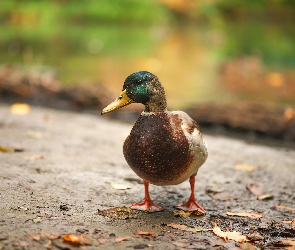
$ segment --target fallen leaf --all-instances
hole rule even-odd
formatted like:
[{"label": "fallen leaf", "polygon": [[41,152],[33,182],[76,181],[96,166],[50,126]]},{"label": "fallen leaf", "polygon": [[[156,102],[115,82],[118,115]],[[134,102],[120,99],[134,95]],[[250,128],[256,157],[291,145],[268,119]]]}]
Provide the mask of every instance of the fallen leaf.
[{"label": "fallen leaf", "polygon": [[280,249],[293,250],[295,249],[295,239],[293,238],[288,238],[274,242],[272,242],[272,245],[275,247],[279,247]]},{"label": "fallen leaf", "polygon": [[156,233],[152,231],[150,232],[146,232],[138,230],[137,231],[133,233],[136,235],[143,235],[148,236],[153,235]]},{"label": "fallen leaf", "polygon": [[190,211],[176,210],[178,211],[173,211],[173,216],[178,217],[182,217],[186,218],[192,216],[199,216],[204,214],[199,211]]},{"label": "fallen leaf", "polygon": [[274,196],[270,194],[264,194],[266,195],[261,195],[257,197],[257,200],[269,200],[273,199]]},{"label": "fallen leaf", "polygon": [[104,238],[100,238],[96,240],[101,244],[105,244],[107,241],[108,240]]},{"label": "fallen leaf", "polygon": [[38,139],[42,138],[43,134],[42,136],[42,133],[34,131],[35,130],[28,130],[27,132],[27,136],[28,135],[33,138]]},{"label": "fallen leaf", "polygon": [[76,235],[71,234],[67,235],[64,235],[63,238],[64,241],[76,244],[81,244],[81,238],[80,236],[82,235]]},{"label": "fallen leaf", "polygon": [[263,240],[264,238],[262,235],[257,232],[255,232],[247,234],[247,238],[251,241],[256,241]]},{"label": "fallen leaf", "polygon": [[193,232],[199,232],[211,230],[213,229],[194,228],[189,227],[186,225],[178,224],[174,223],[171,223],[166,225],[168,226],[175,229],[179,229],[184,231]]},{"label": "fallen leaf", "polygon": [[92,239],[88,237],[84,237],[83,235],[67,234],[69,235],[64,235],[63,238],[64,241],[72,244],[81,245],[91,245],[92,243]]},{"label": "fallen leaf", "polygon": [[264,214],[257,214],[245,212],[227,212],[228,217],[229,216],[233,216],[246,217],[253,219],[260,218],[262,218],[266,215]]},{"label": "fallen leaf", "polygon": [[15,152],[13,151],[9,148],[8,148],[1,146],[0,147],[0,152],[5,152],[3,153],[11,152]]},{"label": "fallen leaf", "polygon": [[248,239],[247,238],[247,237],[243,235],[242,234],[242,233],[234,231],[232,232],[229,231],[225,232],[221,231],[221,229],[217,226],[216,222],[215,225],[213,229],[213,233],[219,237],[225,240],[225,241],[232,240],[233,240],[240,243]]},{"label": "fallen leaf", "polygon": [[255,183],[250,183],[246,188],[252,193],[257,196],[259,196],[263,194],[263,189],[262,191],[263,184],[258,182],[253,182]]},{"label": "fallen leaf", "polygon": [[124,220],[132,218],[137,218],[138,213],[139,212],[126,207],[114,207],[116,208],[112,208],[105,210],[99,210],[98,208],[98,214],[104,216],[112,218],[120,219]]},{"label": "fallen leaf", "polygon": [[43,232],[40,233],[40,234],[42,238],[48,238],[54,240],[52,239],[56,239],[60,238],[60,235],[58,234],[54,234]]},{"label": "fallen leaf", "polygon": [[21,115],[27,115],[30,111],[30,106],[28,104],[24,103],[16,103],[10,106],[10,111],[12,114]]},{"label": "fallen leaf", "polygon": [[0,152],[8,153],[19,152],[23,152],[24,150],[23,148],[19,147],[6,147],[0,146]]},{"label": "fallen leaf", "polygon": [[290,224],[295,230],[295,219],[291,220],[293,221],[281,221],[285,224]]},{"label": "fallen leaf", "polygon": [[28,237],[33,240],[38,241],[41,239],[41,235],[37,234],[32,234]]},{"label": "fallen leaf", "polygon": [[281,209],[285,209],[290,211],[295,212],[295,209],[290,207],[282,206],[276,206],[276,208]]},{"label": "fallen leaf", "polygon": [[22,241],[18,242],[14,242],[13,245],[14,246],[19,246],[24,248],[25,250],[28,246],[30,244],[26,241]]},{"label": "fallen leaf", "polygon": [[116,242],[120,242],[129,240],[132,238],[129,236],[125,236],[127,237],[123,237],[115,239]]},{"label": "fallen leaf", "polygon": [[39,223],[43,220],[42,219],[41,217],[37,217],[37,218],[32,219],[34,223]]},{"label": "fallen leaf", "polygon": [[46,244],[43,246],[47,249],[51,249],[52,247],[52,241],[50,240],[48,240]]},{"label": "fallen leaf", "polygon": [[238,170],[250,172],[256,170],[257,168],[257,167],[247,164],[235,164],[235,168]]},{"label": "fallen leaf", "polygon": [[31,160],[42,159],[45,157],[41,155],[32,155],[30,156],[24,156],[24,159]]},{"label": "fallen leaf", "polygon": [[123,184],[120,184],[112,183],[110,184],[112,188],[119,190],[124,190],[132,188],[131,187],[127,185]]}]

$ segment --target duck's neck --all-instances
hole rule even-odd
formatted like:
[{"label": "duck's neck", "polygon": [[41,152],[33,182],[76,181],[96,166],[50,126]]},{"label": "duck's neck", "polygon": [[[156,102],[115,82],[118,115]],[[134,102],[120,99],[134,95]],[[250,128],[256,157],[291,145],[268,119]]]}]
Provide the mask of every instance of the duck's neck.
[{"label": "duck's neck", "polygon": [[163,96],[159,96],[152,98],[149,102],[145,104],[145,108],[144,112],[151,112],[156,113],[163,112],[167,111],[167,103],[165,95]]}]

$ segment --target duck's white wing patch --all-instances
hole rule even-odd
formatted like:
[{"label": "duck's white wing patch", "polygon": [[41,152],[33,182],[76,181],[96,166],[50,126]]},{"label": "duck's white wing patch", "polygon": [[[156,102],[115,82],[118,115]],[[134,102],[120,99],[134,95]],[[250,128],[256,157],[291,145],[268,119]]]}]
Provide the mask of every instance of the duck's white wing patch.
[{"label": "duck's white wing patch", "polygon": [[201,153],[203,155],[204,153],[204,157],[206,160],[207,156],[207,145],[205,140],[200,130],[200,128],[196,121],[193,120],[189,115],[182,111],[172,111],[171,114],[174,115],[178,116],[179,121],[181,121],[181,128],[183,131],[189,142],[191,150],[196,151],[197,151],[198,155]]}]

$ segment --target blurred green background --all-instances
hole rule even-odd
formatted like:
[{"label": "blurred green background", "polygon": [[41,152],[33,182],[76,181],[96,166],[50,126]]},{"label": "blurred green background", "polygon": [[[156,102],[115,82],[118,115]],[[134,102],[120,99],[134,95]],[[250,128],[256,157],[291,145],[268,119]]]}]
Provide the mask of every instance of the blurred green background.
[{"label": "blurred green background", "polygon": [[41,72],[48,72],[58,78],[63,85],[70,86],[80,83],[101,84],[116,96],[120,91],[124,80],[130,73],[140,70],[149,70],[158,76],[166,89],[169,108],[182,108],[198,102],[220,102],[257,101],[278,105],[295,105],[295,1],[289,0],[133,0],[0,0],[0,67],[12,65],[24,71],[33,68]]}]

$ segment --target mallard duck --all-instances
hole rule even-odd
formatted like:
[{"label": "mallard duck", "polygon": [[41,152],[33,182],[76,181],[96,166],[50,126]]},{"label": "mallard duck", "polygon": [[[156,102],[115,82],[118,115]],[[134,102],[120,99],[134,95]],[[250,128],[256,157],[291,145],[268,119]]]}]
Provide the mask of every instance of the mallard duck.
[{"label": "mallard duck", "polygon": [[182,111],[168,111],[165,92],[163,87],[158,78],[152,73],[145,71],[140,71],[134,73],[127,77],[124,83],[122,92],[117,99],[102,110],[101,114],[109,113],[132,103],[141,103],[145,106],[145,110],[141,114],[134,125],[129,135],[124,142],[123,151],[124,156],[128,164],[131,168],[139,177],[143,179],[145,192],[144,202],[132,204],[130,209],[142,210],[152,212],[163,210],[163,208],[153,202],[150,197],[148,188],[150,183],[156,185],[173,185],[180,184],[189,178],[191,189],[191,194],[188,200],[184,203],[175,207],[179,209],[193,211],[198,211],[205,214],[207,212],[196,202],[194,193],[195,181],[195,177],[199,168],[205,161],[208,155],[206,143],[198,125],[189,115]]}]

